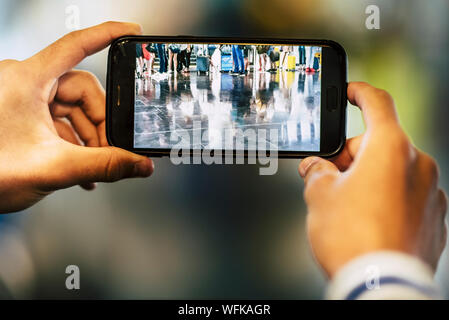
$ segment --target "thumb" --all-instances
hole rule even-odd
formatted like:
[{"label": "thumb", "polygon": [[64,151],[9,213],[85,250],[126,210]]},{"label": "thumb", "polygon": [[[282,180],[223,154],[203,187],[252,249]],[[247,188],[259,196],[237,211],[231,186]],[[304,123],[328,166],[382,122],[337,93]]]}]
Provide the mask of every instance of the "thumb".
[{"label": "thumb", "polygon": [[304,180],[306,188],[310,187],[312,180],[316,181],[321,179],[328,181],[328,179],[333,181],[337,176],[340,172],[334,163],[324,159],[317,157],[308,157],[301,161],[298,169],[301,176]]},{"label": "thumb", "polygon": [[125,178],[140,177],[147,177],[151,175],[154,169],[154,165],[151,159],[124,150],[119,148],[111,147],[88,148],[84,147],[74,146],[76,150],[71,155],[73,166],[70,175],[71,184],[80,184],[92,182],[114,182]]}]

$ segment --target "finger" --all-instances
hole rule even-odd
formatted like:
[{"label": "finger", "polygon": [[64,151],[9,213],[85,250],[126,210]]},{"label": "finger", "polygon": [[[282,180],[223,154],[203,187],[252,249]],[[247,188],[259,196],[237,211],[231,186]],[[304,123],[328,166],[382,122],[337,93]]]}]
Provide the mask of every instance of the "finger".
[{"label": "finger", "polygon": [[80,143],[79,139],[76,135],[71,126],[62,119],[54,119],[53,122],[57,132],[60,137],[69,142],[73,144],[80,145]]},{"label": "finger", "polygon": [[80,107],[91,121],[96,126],[105,121],[105,93],[103,88],[97,78],[92,74],[90,72],[78,70],[72,70],[63,75],[58,81],[58,88],[55,97],[55,101],[59,103],[76,105]]},{"label": "finger", "polygon": [[71,159],[72,166],[68,171],[68,176],[65,183],[71,185],[88,183],[89,182],[114,182],[125,178],[140,177],[147,177],[151,175],[153,171],[153,163],[151,159],[118,148],[112,147],[90,148],[73,146],[70,150],[66,152],[66,157]]},{"label": "finger", "polygon": [[398,125],[398,120],[393,99],[386,91],[374,87],[366,83],[360,82],[349,82],[347,93],[350,103],[357,106],[361,109],[368,130],[375,129],[385,124],[394,124]]},{"label": "finger", "polygon": [[72,111],[67,117],[71,122],[73,127],[85,145],[89,147],[99,147],[99,140],[96,128],[89,120],[84,113],[80,108],[77,107],[72,109]]},{"label": "finger", "polygon": [[100,145],[100,146],[104,147],[105,146],[109,146],[109,144],[107,140],[106,133],[106,125],[105,121],[101,123],[97,126],[97,133],[99,137]]},{"label": "finger", "polygon": [[[71,143],[76,145],[80,145],[80,143],[79,139],[76,135],[72,127],[62,119],[54,119],[54,124],[59,136],[65,140]],[[95,189],[96,185],[95,183],[87,182],[89,183],[81,184],[80,187],[86,190],[91,190]]]},{"label": "finger", "polygon": [[414,148],[415,152],[417,155],[415,164],[417,167],[423,178],[420,179],[420,183],[416,188],[424,188],[425,190],[429,189],[433,192],[438,190],[438,192],[444,194],[444,192],[440,189],[438,189],[439,179],[440,174],[439,173],[439,168],[437,163],[435,159],[426,153]]},{"label": "finger", "polygon": [[308,157],[301,161],[299,168],[299,172],[301,176],[304,179],[306,186],[310,180],[315,177],[326,174],[330,174],[334,175],[340,172],[339,171],[335,164],[327,160],[317,157]]},{"label": "finger", "polygon": [[323,194],[323,190],[326,190],[335,180],[339,174],[339,170],[332,162],[322,159],[318,157],[310,157],[303,160],[300,165],[299,170],[300,174],[304,179],[305,186],[304,191],[304,197],[309,206],[314,204],[316,200],[321,198]]},{"label": "finger", "polygon": [[57,103],[53,103],[51,109],[52,115],[56,117],[66,117],[70,122],[83,143],[87,146],[92,147],[96,147],[100,146],[100,144],[97,129],[93,123],[89,120],[82,110],[78,107],[74,107]]},{"label": "finger", "polygon": [[364,135],[363,134],[358,136],[348,139],[342,152],[335,157],[331,158],[330,161],[334,163],[340,171],[346,171],[351,165],[356,155],[360,148],[361,143],[363,139]]},{"label": "finger", "polygon": [[66,35],[38,53],[28,61],[39,64],[44,79],[47,80],[60,77],[63,74],[74,67],[86,57],[95,53],[103,49],[111,43],[114,39],[124,35],[132,35],[141,34],[141,26],[131,23],[107,22],[96,26],[81,30],[72,32]]}]

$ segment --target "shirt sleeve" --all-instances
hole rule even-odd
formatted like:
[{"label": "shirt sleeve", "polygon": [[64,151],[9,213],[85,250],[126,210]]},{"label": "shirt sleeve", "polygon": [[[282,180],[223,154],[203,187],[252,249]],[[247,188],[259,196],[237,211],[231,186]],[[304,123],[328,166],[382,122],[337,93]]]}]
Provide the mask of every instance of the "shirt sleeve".
[{"label": "shirt sleeve", "polygon": [[348,300],[361,299],[441,299],[441,295],[433,280],[433,271],[429,266],[419,259],[413,256],[398,252],[392,251],[378,251],[358,257],[348,263],[340,269],[329,284],[326,295],[328,299],[344,299]]}]

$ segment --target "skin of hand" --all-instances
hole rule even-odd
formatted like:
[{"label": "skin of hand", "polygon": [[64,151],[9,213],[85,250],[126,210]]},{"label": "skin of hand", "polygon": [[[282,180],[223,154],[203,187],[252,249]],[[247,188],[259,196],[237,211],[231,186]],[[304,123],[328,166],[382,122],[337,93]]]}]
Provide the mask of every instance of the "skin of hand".
[{"label": "skin of hand", "polygon": [[316,157],[305,158],[299,165],[299,172],[305,182],[304,196],[308,207],[307,226],[309,240],[313,255],[330,278],[346,263],[360,255],[380,250],[394,250],[413,255],[423,260],[435,269],[446,242],[446,233],[445,216],[447,208],[446,194],[438,187],[438,168],[436,162],[428,155],[416,149],[411,143],[399,124],[393,100],[388,93],[364,83],[350,83],[348,87],[348,100],[361,109],[366,125],[366,132],[362,135],[348,140],[342,152],[337,156],[329,161]]},{"label": "skin of hand", "polygon": [[89,190],[95,188],[95,182],[111,182],[130,177],[148,177],[153,171],[153,163],[150,159],[108,145],[105,134],[105,92],[96,77],[85,71],[71,70],[86,57],[107,47],[112,40],[123,35],[135,35],[141,33],[141,27],[135,24],[112,22],[107,22],[100,25],[68,34],[32,57],[23,61],[6,60],[0,62],[0,144],[0,213],[12,212],[24,209],[32,205],[53,191],[77,185]]}]

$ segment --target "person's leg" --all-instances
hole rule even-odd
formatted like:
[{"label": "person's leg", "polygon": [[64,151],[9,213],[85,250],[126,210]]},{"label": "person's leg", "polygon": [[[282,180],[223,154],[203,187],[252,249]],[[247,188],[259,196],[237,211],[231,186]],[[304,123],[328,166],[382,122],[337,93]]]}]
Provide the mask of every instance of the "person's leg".
[{"label": "person's leg", "polygon": [[283,51],[282,69],[285,70],[287,69],[287,63],[286,63],[288,60],[288,55],[289,55],[288,51]]},{"label": "person's leg", "polygon": [[142,76],[143,77],[145,70],[145,61],[144,57],[140,57],[141,72]]},{"label": "person's leg", "polygon": [[191,49],[190,51],[186,52],[186,67],[188,71],[190,67],[191,51]]},{"label": "person's leg", "polygon": [[245,65],[243,53],[243,50],[238,47],[237,48],[239,64],[239,72],[242,73],[245,71]]},{"label": "person's leg", "polygon": [[279,69],[283,69],[283,62],[285,54],[284,50],[283,52],[282,50],[280,53],[279,65]]},{"label": "person's leg", "polygon": [[187,50],[184,50],[182,61],[183,67],[183,71],[187,71],[188,67],[187,58],[188,53]]},{"label": "person's leg", "polygon": [[172,64],[173,54],[171,50],[169,48],[168,53],[168,72],[171,72],[172,70]]},{"label": "person's leg", "polygon": [[237,47],[236,45],[232,45],[232,53],[234,64],[233,72],[236,73],[239,71],[239,63],[238,58]]},{"label": "person's leg", "polygon": [[166,72],[165,65],[166,63],[165,58],[165,54],[164,45],[162,44],[157,44],[157,48],[159,59],[160,66],[159,68],[159,72],[162,73]]},{"label": "person's leg", "polygon": [[159,59],[159,64],[160,64],[159,68],[159,72],[162,73],[162,56],[161,58],[162,54],[161,46],[160,44],[156,44],[157,55]]},{"label": "person's leg", "polygon": [[155,59],[155,53],[151,53],[150,58],[151,58],[150,63],[150,72],[153,72]]},{"label": "person's leg", "polygon": [[178,53],[173,53],[173,57],[174,69],[173,67],[174,72],[177,72],[178,62],[177,57],[178,59]]},{"label": "person's leg", "polygon": [[[315,55],[318,51],[318,48],[316,47],[312,47],[312,68],[314,68]],[[318,70],[313,69],[316,71]]]},{"label": "person's leg", "polygon": [[299,62],[301,66],[304,66],[305,64],[305,50],[304,46],[300,46],[300,62]]},{"label": "person's leg", "polygon": [[164,48],[164,68],[165,72],[168,72],[168,51],[170,51],[166,48]]},{"label": "person's leg", "polygon": [[313,52],[312,47],[308,46],[305,48],[306,52],[306,70],[308,71],[312,69],[313,67]]},{"label": "person's leg", "polygon": [[181,70],[183,66],[183,60],[184,54],[184,50],[181,50],[177,56],[177,66],[176,70],[178,71],[182,71]]},{"label": "person's leg", "polygon": [[147,62],[149,62],[145,57],[143,60],[143,73],[146,77],[148,74],[148,67],[149,63]]}]

